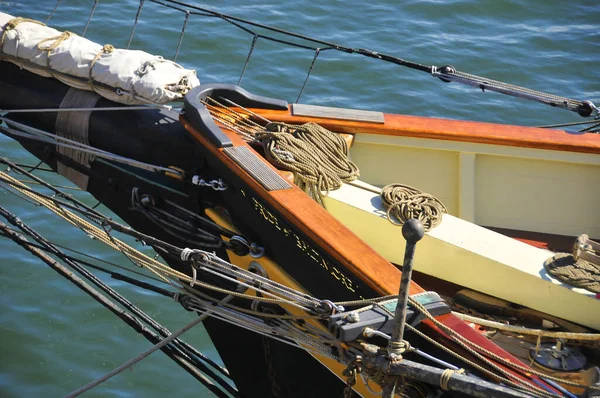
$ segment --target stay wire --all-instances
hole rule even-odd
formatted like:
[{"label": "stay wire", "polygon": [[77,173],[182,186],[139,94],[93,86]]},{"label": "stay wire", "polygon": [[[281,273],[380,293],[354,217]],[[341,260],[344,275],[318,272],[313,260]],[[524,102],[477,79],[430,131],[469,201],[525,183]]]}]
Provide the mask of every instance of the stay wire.
[{"label": "stay wire", "polygon": [[[117,306],[105,296],[92,287],[65,267],[41,251],[33,247],[25,245],[22,246],[44,261],[60,274],[68,279],[95,299],[142,335],[155,344],[163,340],[142,324],[138,318],[130,313],[125,311]],[[162,329],[166,330],[123,297],[75,262],[61,257],[61,251],[46,242],[44,238],[25,224],[18,218],[0,205],[0,214],[13,224],[27,233],[76,270],[83,276],[118,302],[120,297],[125,301],[120,304],[124,304],[127,309],[148,318]],[[192,368],[186,358],[175,352],[173,346],[160,347],[166,354],[218,396],[227,397],[223,393],[200,373]],[[16,242],[24,237],[17,238],[18,233],[13,231],[5,224],[0,221],[0,228]]]}]

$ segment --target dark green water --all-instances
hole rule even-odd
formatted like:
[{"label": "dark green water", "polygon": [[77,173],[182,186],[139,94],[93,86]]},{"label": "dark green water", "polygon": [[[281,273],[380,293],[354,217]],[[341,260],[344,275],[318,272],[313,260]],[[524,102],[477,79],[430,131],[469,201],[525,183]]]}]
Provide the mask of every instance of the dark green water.
[{"label": "dark green water", "polygon": [[[600,101],[600,5],[595,1],[499,0],[361,1],[304,2],[301,1],[232,1],[199,4],[222,12],[351,47],[367,48],[425,64],[452,64],[460,70],[582,100]],[[60,276],[11,242],[0,237],[0,397],[61,396],[98,377],[149,347],[148,343]],[[300,102],[378,110],[387,112],[532,125],[582,120],[579,116],[538,104],[442,82],[426,74],[360,56],[324,50],[320,56]],[[197,70],[201,82],[237,82],[253,38],[218,19],[191,16],[178,61]],[[259,39],[252,60],[241,83],[247,90],[295,102],[313,57],[311,50],[295,50]],[[91,392],[88,396],[196,396],[210,396],[200,385],[159,352]],[[127,260],[52,217],[47,213],[0,189],[0,202],[44,235],[60,243],[129,267]],[[184,14],[146,2],[131,47],[173,58]],[[127,43],[139,1],[100,0],[86,37],[123,48]],[[108,282],[173,331],[193,319],[176,304],[120,282]],[[94,1],[63,0],[49,24],[81,34]],[[46,21],[55,1],[0,1],[0,12]],[[25,164],[36,163],[17,143],[0,135],[0,155]],[[218,358],[201,326],[186,334],[184,339],[214,358]],[[49,175],[54,184],[68,184],[63,178]],[[94,199],[74,192],[91,205]]]}]

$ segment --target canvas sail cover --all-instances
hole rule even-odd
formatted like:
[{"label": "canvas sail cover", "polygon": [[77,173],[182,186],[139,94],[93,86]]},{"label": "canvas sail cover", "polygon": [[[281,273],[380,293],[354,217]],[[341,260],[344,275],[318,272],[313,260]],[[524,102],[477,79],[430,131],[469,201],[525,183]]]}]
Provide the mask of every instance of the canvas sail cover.
[{"label": "canvas sail cover", "polygon": [[14,63],[31,72],[47,77],[53,77],[72,87],[94,91],[106,98],[124,104],[142,104],[153,103],[162,104],[180,99],[192,88],[200,84],[195,71],[187,69],[176,63],[142,51],[134,50],[117,49],[110,45],[101,45],[67,31],[62,32],[46,26],[37,21],[16,17],[0,12],[1,37],[0,42],[0,59]]}]

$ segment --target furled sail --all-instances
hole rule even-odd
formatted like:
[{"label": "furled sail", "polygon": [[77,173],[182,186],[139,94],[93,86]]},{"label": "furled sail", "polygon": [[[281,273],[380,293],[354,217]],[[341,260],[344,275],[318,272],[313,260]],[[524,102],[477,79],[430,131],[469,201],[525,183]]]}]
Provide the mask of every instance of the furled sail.
[{"label": "furled sail", "polygon": [[115,49],[111,44],[101,45],[67,31],[62,32],[46,26],[41,22],[0,13],[0,24],[2,31],[0,39],[0,59],[7,60],[31,72],[47,77],[53,77],[72,87],[94,91],[108,99],[125,104],[165,103],[179,100],[191,89],[200,84],[195,71],[187,69],[172,61],[138,50]]}]

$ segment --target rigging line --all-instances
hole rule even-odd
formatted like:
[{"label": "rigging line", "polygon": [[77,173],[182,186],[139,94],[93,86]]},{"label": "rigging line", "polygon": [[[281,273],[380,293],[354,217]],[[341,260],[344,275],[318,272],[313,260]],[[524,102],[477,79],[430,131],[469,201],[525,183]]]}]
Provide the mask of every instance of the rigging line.
[{"label": "rigging line", "polygon": [[0,109],[0,114],[5,115],[5,114],[28,113],[37,113],[60,112],[82,112],[123,111],[153,110],[161,109],[172,110],[182,108],[174,108],[174,106],[154,104],[152,105],[128,106],[102,107],[84,107],[62,108],[34,108],[12,109]]},{"label": "rigging line", "polygon": [[[62,276],[66,278],[117,316],[136,331],[154,344],[162,339],[141,323],[135,316],[119,307],[113,302],[63,265],[42,251],[33,247],[21,246],[42,260]],[[189,373],[205,385],[207,381],[203,375],[202,375],[187,362],[185,358],[173,350],[172,346],[161,348],[166,354]],[[28,227],[13,214],[7,211],[0,205],[0,213],[12,223],[18,222],[16,226],[28,229]],[[11,239],[21,234],[13,232],[7,225],[0,221],[0,229],[7,233]],[[24,239],[23,235],[19,236]],[[41,239],[45,238],[39,236]]]},{"label": "rigging line", "polygon": [[63,137],[28,126],[0,116],[0,120],[17,127],[23,131],[19,131],[11,128],[0,127],[0,131],[10,134],[55,145],[73,149],[91,154],[97,157],[103,158],[145,170],[155,172],[173,173],[183,177],[181,172],[174,169],[147,163],[128,158],[118,155]]},{"label": "rigging line", "polygon": [[[75,253],[92,259],[96,261],[105,263],[122,270],[162,283],[167,283],[162,280],[150,275],[145,274],[140,272],[90,255],[64,246],[51,241],[49,243],[63,250],[71,251]],[[126,279],[132,279],[124,275],[117,273],[108,269],[79,258],[69,255],[65,255],[69,259],[97,270],[111,275],[115,279],[122,280],[131,283]],[[153,287],[151,290],[163,295],[173,297],[174,293],[169,292],[153,285],[148,285]],[[42,250],[51,251],[45,247],[25,240],[21,243],[35,247]],[[140,281],[136,280],[134,281],[138,282]]]},{"label": "rigging line", "polygon": [[[557,395],[549,393],[539,387],[526,385],[524,381],[506,372],[503,368],[492,362],[469,345],[462,343],[457,339],[453,340],[473,355],[481,360],[491,368],[502,374],[502,376],[468,359],[457,352],[441,344],[414,327],[407,324],[407,328],[455,357],[493,378],[499,378],[508,385],[517,388],[526,390],[530,393],[540,396],[549,397],[557,397]],[[460,335],[442,324],[429,313],[426,308],[416,301],[409,298],[409,303],[429,319],[449,336],[457,335],[462,338]],[[387,308],[381,306],[382,310],[393,316],[394,314]],[[530,369],[525,374],[530,376],[531,373],[535,374],[535,371]],[[506,366],[516,365],[509,362]],[[511,380],[512,377],[516,381]]]},{"label": "rigging line", "polygon": [[[271,123],[272,122],[261,115],[256,113],[255,113],[239,104],[238,104],[231,100],[227,98],[223,98],[221,99],[233,106],[241,109],[247,113],[248,114],[252,116],[260,119],[267,123]],[[257,123],[253,121],[251,121],[252,123],[257,125],[259,127],[263,127]],[[212,97],[208,97],[215,102],[217,100],[212,99]]]},{"label": "rigging line", "polygon": [[[83,191],[81,188],[77,187],[62,185],[53,185],[57,188],[61,189],[65,189],[79,191]],[[41,185],[40,183],[32,180],[19,180],[20,182],[28,184]]]},{"label": "rigging line", "polygon": [[195,219],[199,221],[206,227],[213,228],[219,232],[219,234],[223,235],[230,238],[231,237],[238,234],[238,233],[234,231],[224,227],[209,219],[210,218],[203,217],[198,214],[191,211],[173,202],[168,199],[165,199],[165,203],[166,203],[173,207],[177,210],[182,212],[187,215],[191,216]]},{"label": "rigging line", "polygon": [[323,301],[313,297],[307,294],[289,287],[273,280],[243,269],[233,265],[235,268],[231,267],[228,262],[226,266],[220,265],[213,265],[220,269],[224,269],[224,271],[228,271],[232,274],[245,279],[251,282],[270,289],[281,294],[303,303],[308,306],[318,307],[323,305]]},{"label": "rigging line", "polygon": [[564,127],[582,125],[591,124],[596,123],[596,120],[588,120],[586,121],[572,122],[549,125],[532,126],[532,127],[541,128],[551,128]]},{"label": "rigging line", "polygon": [[27,171],[31,173],[38,169],[43,163],[43,161],[41,160],[37,163],[38,164],[34,166],[29,170]]},{"label": "rigging line", "polygon": [[[34,231],[29,228],[26,232],[39,242],[46,244],[48,249],[72,267],[89,280],[107,293],[125,307],[141,318],[145,322],[156,330],[164,337],[170,334],[169,330],[165,328],[142,311],[113,289],[99,281],[96,276],[90,273],[86,270],[70,260],[68,256],[58,250],[56,252],[51,243]],[[209,375],[226,389],[231,389],[228,383],[220,381],[218,375],[216,375],[201,362],[191,357],[187,359],[202,371]],[[175,344],[180,350],[187,350],[195,354],[202,361],[205,357],[190,346],[178,340]],[[228,372],[223,372],[217,365],[211,362],[211,366],[218,370],[228,377]],[[172,293],[168,292],[169,297],[173,297]],[[16,221],[21,221],[16,218]]]},{"label": "rigging line", "polygon": [[140,0],[140,2],[136,15],[134,23],[131,34],[130,35],[128,43],[126,48],[129,49],[134,36],[137,25],[139,21],[139,19],[142,9],[145,0]]},{"label": "rigging line", "polygon": [[185,17],[178,44],[176,50],[175,56],[173,61],[176,62],[179,52],[186,29],[188,24],[190,13],[187,9],[185,12]]},{"label": "rigging line", "polygon": [[[126,362],[100,378],[82,387],[65,396],[65,398],[74,398],[91,389],[123,371],[144,359],[151,354],[160,349],[187,331],[194,327],[207,318],[210,314],[210,310],[209,310],[180,329],[164,339],[160,342],[142,353]],[[227,296],[220,302],[225,303],[231,300],[234,296]],[[227,396],[222,394],[218,396]]]},{"label": "rigging line", "polygon": [[270,286],[274,289],[277,288],[288,293],[293,294],[309,303],[320,305],[324,302],[306,293],[301,292],[281,283],[243,269],[227,262],[217,256],[212,255],[208,254],[211,261],[218,264],[222,267],[232,268],[233,265],[234,269],[240,272],[244,272],[248,275],[255,281],[257,281],[261,284]]},{"label": "rigging line", "polygon": [[239,86],[241,82],[248,65],[252,56],[256,43],[258,39],[258,35],[255,34],[252,41],[248,54],[241,73],[237,83]]},{"label": "rigging line", "polygon": [[[183,250],[171,245],[135,231],[128,227],[123,226],[108,219],[104,219],[102,225],[110,224],[116,230],[129,233],[131,235],[153,243],[152,241],[160,242],[160,244],[170,249],[174,248],[174,253],[180,254]],[[83,229],[88,233],[92,233],[101,240],[104,235],[99,228],[94,227],[90,224],[86,228],[81,224],[84,220],[76,218],[75,214],[69,213],[60,207],[55,210],[51,209],[75,225]],[[173,276],[188,282],[193,281],[190,277],[169,268],[160,263],[156,264],[145,262],[146,266],[155,274],[163,278],[165,277],[153,268],[156,266],[160,269],[162,273]],[[265,298],[256,298],[253,296],[249,296],[216,287],[199,281],[194,281],[200,286],[216,291],[233,294],[242,297],[248,297],[254,300],[269,302],[278,302],[276,300]],[[124,252],[124,247],[119,244],[109,235],[112,240],[110,240],[112,246]],[[137,260],[144,262],[144,258],[135,257]],[[23,192],[28,192],[23,188],[29,188],[22,185]],[[33,191],[35,195],[44,196],[34,191]],[[96,228],[96,233],[89,228]],[[107,244],[110,241],[102,241]],[[75,209],[81,212],[81,209]],[[301,317],[305,319],[310,317]]]},{"label": "rigging line", "polygon": [[318,48],[315,51],[313,59],[306,77],[300,91],[296,100],[296,103],[299,103],[301,96],[302,95],[313,70],[318,56],[321,50],[322,49]]},{"label": "rigging line", "polygon": [[53,9],[47,18],[45,22],[45,24],[49,24],[48,23],[59,6],[62,0],[57,0],[57,1]]},{"label": "rigging line", "polygon": [[[200,323],[203,319],[202,317],[198,317],[179,330],[175,332],[144,352],[126,362],[100,378],[66,395],[65,398],[73,398],[78,396],[104,382],[127,369],[163,347],[187,331]],[[223,396],[227,395],[220,395]]]},{"label": "rigging line", "polygon": [[[233,325],[259,334],[303,350],[319,355],[325,356],[339,361],[340,359],[332,353],[330,347],[322,347],[317,344],[312,344],[306,341],[303,342],[308,346],[303,346],[294,339],[276,332],[274,327],[266,325],[262,320],[256,318],[226,310],[222,306],[219,309],[212,312],[210,316]],[[212,310],[214,307],[205,308],[203,305],[195,306],[190,304],[190,310],[203,312]],[[296,336],[299,340],[303,340],[300,335]]]},{"label": "rigging line", "polygon": [[[485,348],[478,345],[442,323],[438,320],[421,304],[415,300],[409,297],[410,304],[420,311],[428,319],[432,321],[434,325],[438,327],[443,331],[462,347],[474,355],[478,357],[490,366],[505,374],[506,371],[498,365],[487,358],[491,358],[495,360],[501,365],[521,372],[521,376],[525,376],[532,379],[532,375],[539,377],[546,377],[558,382],[569,385],[577,386],[581,386],[580,384],[547,375],[530,368],[525,367],[513,362],[490,351]],[[600,391],[600,387],[589,386],[588,388]],[[538,387],[531,387],[538,389]],[[528,386],[527,388],[532,388]]]},{"label": "rigging line", "polygon": [[[15,163],[15,165],[16,165],[23,168],[30,168],[29,172],[37,171],[41,171],[48,172],[56,173],[56,171],[54,169],[50,168],[43,168],[38,166],[34,166],[25,164]],[[43,161],[39,163],[39,164],[43,164]]]},{"label": "rigging line", "polygon": [[[0,157],[0,163],[3,163],[7,165],[13,170],[34,180],[40,184],[50,189],[54,192],[59,196],[71,201],[72,202],[85,209],[89,212],[95,215],[101,219],[106,217],[101,213],[93,208],[78,200],[69,195],[65,195],[63,192],[56,188],[51,184],[29,172],[25,170],[18,165],[12,162],[8,159],[4,157]],[[35,193],[41,195],[50,200],[54,200],[54,198],[42,194],[27,187],[30,191]],[[4,173],[0,173],[0,179],[2,175],[9,176]],[[21,184],[22,189],[27,186]],[[83,210],[79,209],[82,213],[83,215]]]},{"label": "rigging line", "polygon": [[237,284],[256,291],[277,300],[282,304],[285,304],[296,307],[304,311],[309,312],[310,310],[294,302],[277,295],[266,290],[260,287],[255,286],[250,283],[247,283],[228,276],[226,276],[219,272],[208,268],[209,267],[199,267],[199,269],[211,274],[215,275],[223,279]]},{"label": "rigging line", "polygon": [[[226,115],[227,114],[246,125],[250,129],[258,129],[262,131],[265,130],[265,127],[256,122],[249,117],[244,116],[254,116],[261,119],[266,122],[270,124],[270,121],[262,116],[257,114],[238,104],[229,99],[225,98],[221,98],[221,100],[241,109],[247,113],[246,115],[225,105],[217,100],[213,97],[206,97],[208,98],[205,100],[215,103],[218,107],[223,109],[221,112],[227,111]],[[214,109],[219,109],[213,106],[212,106]]]},{"label": "rigging line", "polygon": [[[277,319],[303,320],[307,319],[320,320],[324,317],[309,315],[304,316],[271,314],[259,312],[234,305],[234,304],[225,303],[220,305],[244,314],[255,315],[266,318]],[[222,293],[229,293],[233,296],[259,302],[264,302],[274,304],[279,304],[278,300],[255,296],[246,295],[235,291],[219,288],[213,285],[197,282],[198,285],[204,288]],[[181,289],[184,293],[190,296],[192,300],[199,300],[202,302],[208,301],[212,303],[216,300],[215,298],[198,290],[193,289],[189,285],[184,285]]]},{"label": "rigging line", "polygon": [[35,206],[43,206],[42,204],[31,199],[21,194],[17,191],[12,190],[1,184],[0,187],[10,194],[14,195],[20,199],[25,201]]},{"label": "rigging line", "polygon": [[486,89],[515,97],[538,101],[546,104],[576,112],[585,117],[599,111],[597,107],[589,101],[580,101],[571,99],[517,86],[458,71],[450,66],[438,67],[434,65],[425,65],[402,59],[398,57],[362,48],[352,48],[302,35],[270,26],[235,17],[175,0],[164,0],[165,2],[178,5],[220,18],[229,23],[255,36],[292,46],[317,50],[317,48],[303,45],[258,34],[243,26],[241,24],[257,27],[286,36],[297,38],[313,43],[325,45],[330,49],[334,49],[342,52],[358,54],[425,72],[446,82],[452,81],[471,86]]},{"label": "rigging line", "polygon": [[99,217],[95,209],[93,213],[78,207],[55,197],[44,194],[24,185],[21,186],[19,181],[15,179],[15,182],[5,177],[9,176],[0,171],[0,181],[4,182],[12,187],[28,192],[35,196],[38,196],[45,199],[53,202],[58,205],[60,205],[79,212],[85,215],[89,218],[93,219],[97,222],[105,220],[105,216],[99,213],[100,215]]},{"label": "rigging line", "polygon": [[81,37],[85,37],[85,35],[92,19],[98,3],[98,0],[94,0],[94,4],[93,5],[90,13],[86,24],[82,34],[81,33]]},{"label": "rigging line", "polygon": [[[106,238],[104,231],[74,214],[69,212],[63,208],[56,206],[52,201],[41,198],[40,202],[47,208],[79,228],[85,227],[85,232],[92,235],[99,240],[117,250],[127,249],[133,255],[153,273],[164,280],[168,281],[164,274],[176,277],[190,282],[190,278],[186,275],[170,268],[117,240],[117,243],[123,247],[115,246],[115,243]],[[112,225],[114,229],[124,231],[135,237],[149,240],[154,238],[148,237],[132,229],[113,222]],[[21,185],[21,192],[37,199],[43,195],[33,194],[23,188],[27,188],[15,180],[14,183]],[[104,220],[104,225],[108,224],[110,220]],[[161,241],[166,247],[171,245]]]}]

